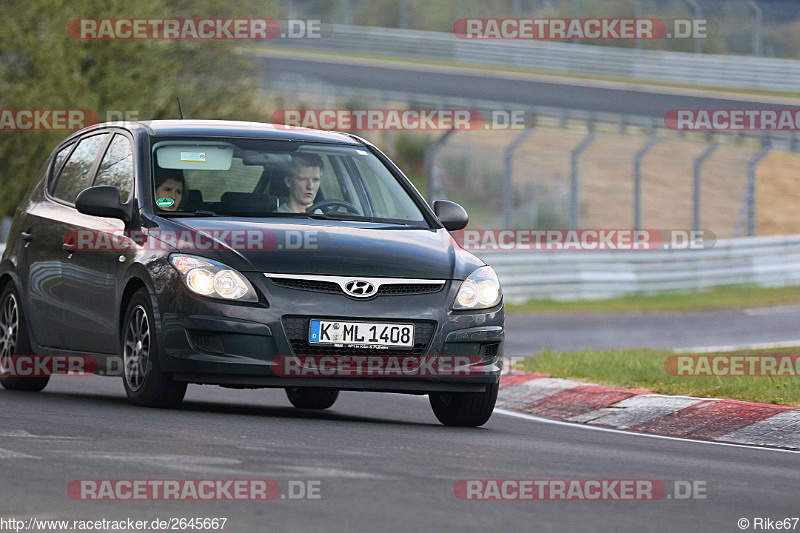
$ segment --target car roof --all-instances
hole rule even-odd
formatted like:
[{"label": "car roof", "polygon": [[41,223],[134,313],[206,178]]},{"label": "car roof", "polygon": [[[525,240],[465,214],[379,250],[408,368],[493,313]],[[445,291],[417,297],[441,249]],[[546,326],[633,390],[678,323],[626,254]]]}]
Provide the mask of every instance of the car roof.
[{"label": "car roof", "polygon": [[95,125],[82,131],[107,127],[125,127],[131,129],[137,126],[144,127],[151,136],[195,136],[238,137],[283,140],[289,140],[336,143],[352,145],[362,144],[352,137],[343,133],[265,123],[241,121],[179,119],[181,120],[159,120],[116,123],[104,123]]}]

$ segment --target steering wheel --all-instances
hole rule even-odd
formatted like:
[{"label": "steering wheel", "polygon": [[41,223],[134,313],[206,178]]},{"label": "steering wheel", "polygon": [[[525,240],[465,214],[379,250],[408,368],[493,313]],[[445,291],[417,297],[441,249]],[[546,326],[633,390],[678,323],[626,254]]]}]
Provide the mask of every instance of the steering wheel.
[{"label": "steering wheel", "polygon": [[361,215],[361,213],[356,206],[346,201],[334,199],[332,200],[325,200],[312,205],[307,210],[308,213],[312,213],[318,209],[322,211],[324,215],[338,210],[339,207],[344,208],[346,211],[356,215]]}]

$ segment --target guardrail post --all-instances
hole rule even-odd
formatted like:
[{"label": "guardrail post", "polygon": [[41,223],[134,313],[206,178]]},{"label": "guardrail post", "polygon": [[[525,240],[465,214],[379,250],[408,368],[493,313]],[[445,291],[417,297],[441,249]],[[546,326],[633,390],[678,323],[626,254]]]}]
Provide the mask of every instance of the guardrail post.
[{"label": "guardrail post", "polygon": [[756,171],[759,164],[768,154],[771,149],[771,144],[768,138],[762,141],[762,147],[748,163],[747,172],[746,200],[747,204],[747,216],[748,224],[747,235],[751,237],[755,236],[756,230]]},{"label": "guardrail post", "polygon": [[579,158],[582,152],[585,151],[594,140],[596,136],[594,129],[593,121],[590,119],[587,123],[588,133],[576,147],[572,151],[570,157],[570,191],[569,214],[569,225],[570,229],[577,229],[579,220],[580,202],[579,183],[578,168]]},{"label": "guardrail post", "polygon": [[535,131],[535,127],[531,126],[513,140],[508,146],[505,151],[505,174],[503,194],[504,202],[504,225],[505,229],[511,229],[516,227],[514,223],[515,219],[515,198],[513,188],[513,155],[515,150]]},{"label": "guardrail post", "polygon": [[700,230],[701,179],[701,171],[703,163],[711,156],[718,147],[718,144],[712,142],[700,156],[696,158],[694,162],[693,185],[693,230]]},{"label": "guardrail post", "polygon": [[643,157],[658,143],[659,138],[653,135],[653,126],[652,120],[648,127],[650,133],[650,137],[642,147],[634,154],[634,187],[633,210],[633,229],[638,230],[641,225],[641,164]]},{"label": "guardrail post", "polygon": [[424,162],[426,177],[426,194],[431,205],[434,201],[447,199],[440,181],[436,164],[436,157],[439,150],[455,132],[457,130],[451,129],[445,131],[435,142],[426,149],[424,156]]}]

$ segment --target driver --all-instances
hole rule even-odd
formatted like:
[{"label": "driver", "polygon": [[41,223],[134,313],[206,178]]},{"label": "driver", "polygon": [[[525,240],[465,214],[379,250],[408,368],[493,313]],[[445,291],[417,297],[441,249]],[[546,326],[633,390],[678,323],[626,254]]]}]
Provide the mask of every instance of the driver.
[{"label": "driver", "polygon": [[309,207],[313,205],[319,189],[321,180],[321,172],[323,165],[321,157],[315,154],[299,153],[293,155],[289,170],[289,175],[284,177],[284,182],[288,189],[288,196],[287,201],[279,206],[276,211],[282,213],[306,213]]}]

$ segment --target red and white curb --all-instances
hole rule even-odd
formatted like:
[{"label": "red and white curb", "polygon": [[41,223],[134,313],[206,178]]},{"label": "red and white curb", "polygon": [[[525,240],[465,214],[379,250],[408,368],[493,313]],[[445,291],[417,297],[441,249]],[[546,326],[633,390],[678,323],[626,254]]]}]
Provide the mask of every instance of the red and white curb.
[{"label": "red and white curb", "polygon": [[574,422],[653,434],[667,435],[731,443],[795,449],[800,449],[800,409],[784,406],[730,400],[672,396],[593,385],[565,379],[551,378],[536,373],[511,373],[501,378],[497,407]]}]

